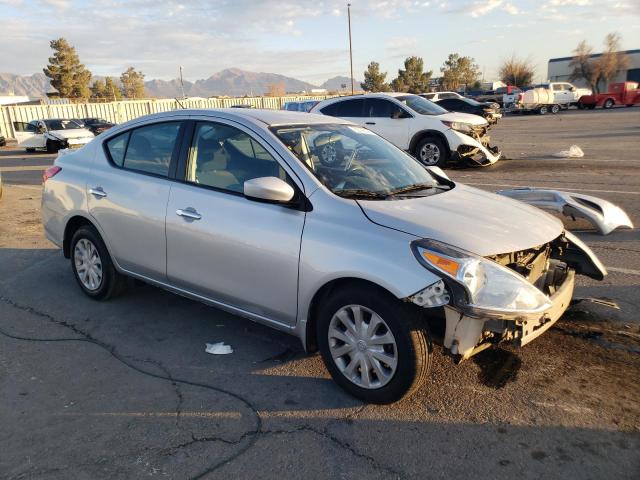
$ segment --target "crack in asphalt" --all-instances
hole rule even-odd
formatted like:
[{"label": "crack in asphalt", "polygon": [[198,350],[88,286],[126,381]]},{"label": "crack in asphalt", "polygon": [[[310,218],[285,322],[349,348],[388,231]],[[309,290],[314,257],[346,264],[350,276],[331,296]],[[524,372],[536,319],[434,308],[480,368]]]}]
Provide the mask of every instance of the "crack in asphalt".
[{"label": "crack in asphalt", "polygon": [[[334,423],[348,422],[366,408],[365,404],[344,418],[332,420],[323,429],[317,429],[308,425],[304,425],[291,430],[262,430],[262,419],[258,410],[249,400],[238,394],[217,386],[174,377],[168,368],[158,361],[153,359],[142,359],[118,353],[116,347],[96,338],[89,333],[66,321],[57,319],[52,315],[27,305],[23,305],[0,295],[0,301],[14,308],[44,319],[51,323],[65,328],[79,336],[77,337],[40,338],[15,335],[0,327],[0,334],[8,338],[21,341],[44,342],[86,342],[97,346],[105,350],[119,362],[141,374],[169,382],[175,387],[178,398],[178,404],[176,408],[176,424],[180,415],[184,397],[180,389],[179,384],[207,389],[230,396],[244,404],[252,413],[255,418],[255,428],[246,431],[236,440],[230,440],[219,437],[196,437],[192,432],[192,440],[168,449],[169,451],[184,448],[199,442],[219,442],[230,445],[239,445],[248,439],[244,446],[226,458],[210,466],[203,471],[191,478],[191,480],[201,479],[237,459],[255,445],[256,441],[262,437],[272,435],[294,434],[301,431],[307,431],[322,436],[342,448],[347,450],[354,456],[365,460],[378,470],[382,470],[399,478],[405,478],[404,474],[386,465],[380,463],[373,457],[360,452],[328,431],[329,427]],[[132,362],[150,363],[162,371],[162,375],[139,367]]]}]

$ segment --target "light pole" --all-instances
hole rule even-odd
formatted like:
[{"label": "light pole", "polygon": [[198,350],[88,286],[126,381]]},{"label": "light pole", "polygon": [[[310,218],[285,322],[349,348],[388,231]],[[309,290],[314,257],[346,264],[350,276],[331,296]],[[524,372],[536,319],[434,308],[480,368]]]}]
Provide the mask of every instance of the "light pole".
[{"label": "light pole", "polygon": [[183,80],[183,73],[182,75],[183,67],[181,66],[179,67],[180,77],[180,81],[182,94],[182,98],[185,99],[184,87]]},{"label": "light pole", "polygon": [[350,9],[351,5],[352,4],[348,3],[348,22],[349,42],[350,64],[351,87],[351,92],[353,96],[354,93],[354,83],[353,68],[352,45],[351,32]]}]

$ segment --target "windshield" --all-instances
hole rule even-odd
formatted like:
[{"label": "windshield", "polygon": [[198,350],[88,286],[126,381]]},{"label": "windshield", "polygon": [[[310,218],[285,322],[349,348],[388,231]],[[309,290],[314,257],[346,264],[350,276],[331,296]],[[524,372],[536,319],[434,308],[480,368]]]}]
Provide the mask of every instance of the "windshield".
[{"label": "windshield", "polygon": [[77,121],[71,120],[54,119],[52,120],[43,120],[48,130],[63,130],[76,129],[83,128]]},{"label": "windshield", "polygon": [[450,185],[439,185],[435,178],[415,159],[367,129],[357,126],[334,124],[322,124],[320,125],[300,125],[271,127],[272,131],[299,160],[329,189],[337,195],[350,198],[385,199],[399,195],[408,196],[431,195],[438,189],[448,189]]},{"label": "windshield", "polygon": [[416,112],[423,115],[439,115],[447,113],[449,112],[447,110],[437,105],[433,102],[417,95],[396,96],[395,98]]}]

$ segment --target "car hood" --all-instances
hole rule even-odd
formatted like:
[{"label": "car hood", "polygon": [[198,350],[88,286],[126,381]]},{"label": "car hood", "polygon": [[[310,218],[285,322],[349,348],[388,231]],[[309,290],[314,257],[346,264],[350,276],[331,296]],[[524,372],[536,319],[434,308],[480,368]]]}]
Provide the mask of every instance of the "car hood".
[{"label": "car hood", "polygon": [[85,128],[81,128],[77,129],[73,129],[63,130],[52,130],[48,132],[50,134],[58,138],[63,139],[72,139],[88,137],[92,137],[94,136],[92,132]]},{"label": "car hood", "polygon": [[457,112],[447,112],[449,113],[438,115],[437,119],[453,122],[458,122],[470,124],[476,126],[487,126],[487,121],[483,118],[477,115],[463,113]]},{"label": "car hood", "polygon": [[452,190],[431,196],[408,199],[383,201],[357,200],[365,215],[373,222],[382,226],[402,231],[419,237],[437,240],[463,249],[481,256],[493,255],[523,250],[549,242],[558,237],[564,230],[562,222],[544,211],[521,202],[460,184],[456,184]]}]

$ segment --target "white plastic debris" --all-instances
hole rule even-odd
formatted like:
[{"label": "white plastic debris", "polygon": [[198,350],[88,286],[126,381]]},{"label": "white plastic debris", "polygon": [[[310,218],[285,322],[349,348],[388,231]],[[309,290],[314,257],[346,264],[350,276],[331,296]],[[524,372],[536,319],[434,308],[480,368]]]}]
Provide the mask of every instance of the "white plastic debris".
[{"label": "white plastic debris", "polygon": [[218,343],[212,344],[207,343],[206,346],[205,352],[210,354],[219,355],[231,354],[233,351],[230,345],[225,345],[223,341]]},{"label": "white plastic debris", "polygon": [[568,150],[564,150],[553,154],[554,157],[565,158],[580,158],[584,157],[584,153],[580,147],[576,145],[572,145]]}]

